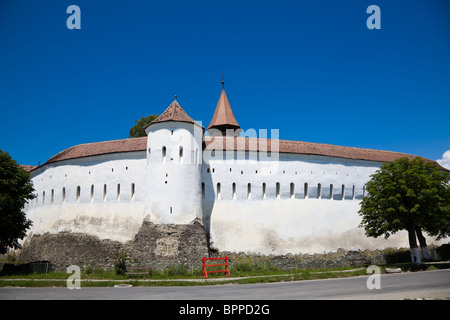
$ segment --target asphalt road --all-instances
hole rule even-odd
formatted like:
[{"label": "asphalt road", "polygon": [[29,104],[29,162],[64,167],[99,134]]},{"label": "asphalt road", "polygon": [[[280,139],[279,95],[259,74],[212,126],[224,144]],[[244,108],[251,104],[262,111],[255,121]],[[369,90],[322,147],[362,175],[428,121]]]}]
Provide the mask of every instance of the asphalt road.
[{"label": "asphalt road", "polygon": [[143,287],[121,288],[96,288],[88,287],[79,289],[55,288],[0,288],[0,300],[129,300],[263,300],[351,300],[355,299],[372,300],[389,300],[422,298],[443,299],[450,299],[450,270],[432,271],[395,274],[386,274],[380,275],[380,289],[368,289],[367,284],[368,276],[322,280],[316,280],[274,283],[239,285],[225,285],[181,287]]}]

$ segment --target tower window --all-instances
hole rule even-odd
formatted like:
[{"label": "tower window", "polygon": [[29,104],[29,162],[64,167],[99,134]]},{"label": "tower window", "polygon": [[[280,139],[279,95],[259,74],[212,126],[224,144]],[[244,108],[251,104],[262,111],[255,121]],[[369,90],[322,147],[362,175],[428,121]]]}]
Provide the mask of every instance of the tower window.
[{"label": "tower window", "polygon": [[133,182],[131,185],[131,200],[134,200],[135,190],[135,185]]},{"label": "tower window", "polygon": [[221,187],[220,183],[217,183],[217,199],[219,199],[220,201],[221,197]]},{"label": "tower window", "polygon": [[266,183],[263,183],[262,186],[262,198],[265,199],[266,199]]},{"label": "tower window", "polygon": [[320,182],[318,185],[317,196],[318,199],[321,199],[322,194],[322,190]]},{"label": "tower window", "polygon": [[91,185],[91,197],[90,198],[91,202],[93,202],[94,192],[94,185]]},{"label": "tower window", "polygon": [[251,199],[251,183],[248,183],[247,190],[247,199]]},{"label": "tower window", "polygon": [[304,198],[307,199],[308,199],[308,183],[305,183],[304,186]]},{"label": "tower window", "polygon": [[232,186],[232,195],[234,201],[236,198],[236,183],[233,183]]},{"label": "tower window", "polygon": [[117,199],[115,200],[119,201],[120,199],[120,184],[117,184]]},{"label": "tower window", "polygon": [[51,204],[53,207],[54,199],[54,189],[52,189],[51,192]]},{"label": "tower window", "polygon": [[103,201],[106,201],[107,197],[107,186],[108,185],[104,184],[103,193]]},{"label": "tower window", "polygon": [[66,198],[66,196],[65,187],[63,187],[62,192],[62,202],[64,205]]},{"label": "tower window", "polygon": [[164,145],[162,148],[162,162],[165,163],[166,163],[166,148]]},{"label": "tower window", "polygon": [[183,163],[183,148],[181,145],[179,148],[179,163]]},{"label": "tower window", "polygon": [[151,164],[151,148],[148,148],[148,152],[147,161],[149,167]]},{"label": "tower window", "polygon": [[280,199],[280,184],[278,181],[276,184],[276,198],[279,199]]},{"label": "tower window", "polygon": [[295,187],[294,183],[290,183],[290,195],[291,199],[294,199],[295,197]]},{"label": "tower window", "polygon": [[205,199],[205,183],[202,183],[202,198]]},{"label": "tower window", "polygon": [[79,186],[77,186],[76,195],[76,202],[79,202],[80,200],[81,191],[81,187]]},{"label": "tower window", "polygon": [[333,199],[333,184],[330,184],[330,199]]}]

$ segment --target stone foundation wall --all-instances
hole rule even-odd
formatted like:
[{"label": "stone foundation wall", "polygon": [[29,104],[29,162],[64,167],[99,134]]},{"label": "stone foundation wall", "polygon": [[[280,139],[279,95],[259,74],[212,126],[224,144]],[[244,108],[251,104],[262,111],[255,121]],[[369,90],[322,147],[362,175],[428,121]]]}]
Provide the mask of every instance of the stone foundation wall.
[{"label": "stone foundation wall", "polygon": [[83,268],[89,267],[109,269],[114,268],[115,256],[123,251],[127,256],[127,265],[136,265],[149,266],[156,269],[162,269],[171,265],[185,264],[197,268],[201,268],[201,258],[208,255],[208,249],[203,225],[197,221],[187,225],[156,225],[145,220],[132,241],[125,243],[108,240],[101,240],[97,237],[84,234],[63,232],[55,234],[34,235],[28,244],[17,254],[17,259],[25,263],[36,261],[50,261],[54,270],[65,271],[69,265],[77,265]]}]

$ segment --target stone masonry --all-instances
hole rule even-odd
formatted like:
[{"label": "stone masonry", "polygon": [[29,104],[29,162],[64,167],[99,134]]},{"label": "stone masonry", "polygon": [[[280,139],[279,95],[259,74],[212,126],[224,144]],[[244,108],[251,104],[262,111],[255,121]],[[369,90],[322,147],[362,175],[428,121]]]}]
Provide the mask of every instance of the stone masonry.
[{"label": "stone masonry", "polygon": [[133,240],[124,243],[108,240],[101,240],[97,237],[84,234],[64,232],[53,234],[34,235],[31,240],[17,255],[18,259],[24,263],[36,261],[50,261],[54,270],[65,271],[69,265],[79,265],[82,269],[88,267],[109,269],[114,268],[115,257],[120,253],[125,253],[127,257],[127,265],[147,266],[158,269],[162,269],[172,265],[184,264],[196,268],[201,268],[201,258],[208,255],[208,249],[203,225],[197,221],[187,225],[156,225],[145,220]]}]

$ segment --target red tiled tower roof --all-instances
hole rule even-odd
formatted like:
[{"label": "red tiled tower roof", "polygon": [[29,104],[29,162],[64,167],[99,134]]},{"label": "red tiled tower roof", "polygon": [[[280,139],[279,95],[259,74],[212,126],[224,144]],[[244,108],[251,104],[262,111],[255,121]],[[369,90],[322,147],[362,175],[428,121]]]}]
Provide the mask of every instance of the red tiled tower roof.
[{"label": "red tiled tower roof", "polygon": [[175,95],[175,99],[161,115],[154,120],[148,125],[145,127],[147,127],[152,124],[161,122],[174,121],[192,123],[197,123],[190,117],[189,117],[182,107],[179,104],[176,100],[176,96]]},{"label": "red tiled tower roof", "polygon": [[222,80],[222,85],[223,87],[211,122],[207,129],[212,135],[216,135],[212,129],[218,130],[223,134],[221,135],[226,135],[226,130],[229,129],[235,130],[235,131],[240,129],[240,127],[236,120],[227,97],[226,93],[224,89],[224,83]]}]

